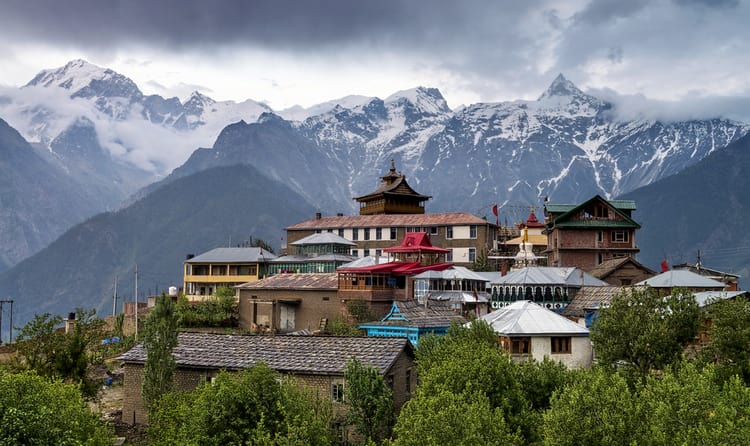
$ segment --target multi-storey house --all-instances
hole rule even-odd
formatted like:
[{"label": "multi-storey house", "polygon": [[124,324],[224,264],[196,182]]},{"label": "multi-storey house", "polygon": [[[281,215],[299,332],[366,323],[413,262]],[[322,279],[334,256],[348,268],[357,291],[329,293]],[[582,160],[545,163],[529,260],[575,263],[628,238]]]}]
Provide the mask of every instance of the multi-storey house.
[{"label": "multi-storey house", "polygon": [[636,209],[635,202],[630,200],[607,200],[597,195],[581,204],[573,205],[548,203],[545,207],[546,220],[544,233],[547,237],[547,249],[543,252],[547,257],[547,265],[556,267],[574,266],[585,270],[589,270],[608,260],[625,257],[635,257],[640,250],[636,243],[636,232],[641,226],[632,219],[632,212]]}]

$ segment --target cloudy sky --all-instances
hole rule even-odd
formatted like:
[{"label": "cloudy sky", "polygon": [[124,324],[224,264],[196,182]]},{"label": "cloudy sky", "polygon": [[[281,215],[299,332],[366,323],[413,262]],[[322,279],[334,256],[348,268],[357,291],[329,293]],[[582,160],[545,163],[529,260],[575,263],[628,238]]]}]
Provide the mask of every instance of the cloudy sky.
[{"label": "cloudy sky", "polygon": [[557,1],[535,0],[374,0],[158,0],[2,0],[0,10],[0,85],[21,86],[43,68],[57,68],[75,57],[113,69],[135,80],[143,91],[184,98],[194,89],[220,100],[258,99],[278,110],[297,104],[306,106],[352,94],[385,97],[397,91],[421,85],[439,88],[451,107],[471,103],[536,98],[560,72],[583,89],[617,102],[623,112],[644,110],[684,118],[716,114],[750,120],[750,5],[740,0],[569,0]]}]

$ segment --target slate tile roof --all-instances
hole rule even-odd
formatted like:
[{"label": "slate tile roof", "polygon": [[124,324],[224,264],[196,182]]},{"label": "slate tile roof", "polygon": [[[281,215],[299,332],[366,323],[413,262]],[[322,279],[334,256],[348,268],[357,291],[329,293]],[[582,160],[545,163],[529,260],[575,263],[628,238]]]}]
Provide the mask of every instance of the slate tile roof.
[{"label": "slate tile roof", "polygon": [[453,310],[450,306],[450,302],[434,301],[428,301],[427,307],[415,300],[399,301],[393,303],[394,307],[389,314],[383,320],[361,324],[361,326],[406,326],[424,328],[449,327],[453,321],[463,324],[467,321],[461,314]]},{"label": "slate tile roof", "polygon": [[587,272],[596,278],[603,279],[605,278],[627,263],[631,263],[636,267],[652,275],[656,275],[656,272],[638,262],[631,257],[624,257],[622,258],[617,258],[604,261]]},{"label": "slate tile roof", "polygon": [[323,217],[309,219],[286,228],[286,230],[297,230],[364,227],[415,227],[449,225],[482,225],[486,224],[495,225],[486,220],[469,213],[436,213],[434,214],[389,214]]},{"label": "slate tile roof", "polygon": [[216,248],[185,261],[187,264],[198,263],[236,263],[259,262],[266,262],[276,258],[276,256],[268,251],[257,247],[231,247],[227,248]]},{"label": "slate tile roof", "polygon": [[236,288],[247,289],[280,289],[295,290],[299,289],[312,290],[338,290],[338,275],[335,273],[299,273],[297,274],[279,274],[256,281],[245,283],[237,286]]},{"label": "slate tile roof", "polygon": [[[271,368],[282,373],[325,375],[343,375],[348,361],[355,357],[364,364],[375,367],[385,374],[404,350],[413,355],[409,341],[405,338],[314,336],[269,336],[196,333],[179,333],[178,344],[173,353],[178,367],[234,370],[249,368],[262,361]],[[141,343],[118,358],[121,361],[133,363],[145,363],[146,353]]]},{"label": "slate tile roof", "polygon": [[596,309],[607,305],[611,302],[612,298],[622,293],[629,293],[633,287],[611,286],[585,286],[580,288],[572,300],[563,310],[561,314],[568,317],[585,317],[585,309]]}]

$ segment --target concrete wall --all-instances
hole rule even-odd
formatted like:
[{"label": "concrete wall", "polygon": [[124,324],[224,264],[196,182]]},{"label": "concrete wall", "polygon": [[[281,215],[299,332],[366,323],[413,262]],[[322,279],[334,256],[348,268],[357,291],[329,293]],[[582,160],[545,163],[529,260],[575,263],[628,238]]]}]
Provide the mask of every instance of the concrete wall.
[{"label": "concrete wall", "polygon": [[546,355],[551,359],[562,363],[569,368],[587,368],[591,366],[593,357],[593,350],[589,337],[582,337],[571,337],[571,353],[555,354],[551,353],[551,337],[533,337],[531,340],[531,356],[538,361],[542,361]]}]

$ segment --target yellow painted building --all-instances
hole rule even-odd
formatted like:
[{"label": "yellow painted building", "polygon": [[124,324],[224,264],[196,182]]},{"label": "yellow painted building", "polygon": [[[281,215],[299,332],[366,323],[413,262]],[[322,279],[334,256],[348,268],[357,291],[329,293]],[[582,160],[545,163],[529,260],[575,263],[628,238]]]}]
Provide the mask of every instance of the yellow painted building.
[{"label": "yellow painted building", "polygon": [[184,263],[184,292],[189,300],[202,300],[214,294],[217,289],[223,287],[230,287],[258,280],[266,275],[268,262],[276,258],[275,255],[258,247],[244,247],[240,248],[217,248],[197,256],[188,258]]}]

